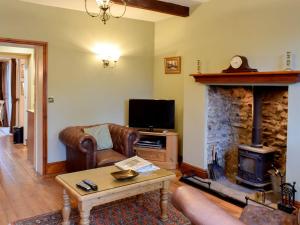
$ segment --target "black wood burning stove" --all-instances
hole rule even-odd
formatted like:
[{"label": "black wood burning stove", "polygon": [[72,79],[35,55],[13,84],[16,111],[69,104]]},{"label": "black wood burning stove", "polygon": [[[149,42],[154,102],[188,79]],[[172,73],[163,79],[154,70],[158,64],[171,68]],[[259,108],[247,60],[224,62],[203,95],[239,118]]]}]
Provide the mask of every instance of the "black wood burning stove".
[{"label": "black wood burning stove", "polygon": [[253,87],[253,119],[252,138],[252,142],[251,146],[243,145],[239,146],[238,170],[238,174],[236,178],[239,182],[245,183],[252,186],[262,188],[270,184],[270,176],[267,170],[270,170],[274,160],[274,154],[275,150],[267,147],[264,147],[261,143],[261,135],[262,113],[262,87]]},{"label": "black wood burning stove", "polygon": [[255,187],[261,187],[261,188],[270,184],[270,176],[268,172],[271,168],[273,162],[274,156],[274,150],[270,148],[265,147],[259,148],[255,148],[250,146],[244,145],[239,145],[238,173],[237,180],[239,181]]}]

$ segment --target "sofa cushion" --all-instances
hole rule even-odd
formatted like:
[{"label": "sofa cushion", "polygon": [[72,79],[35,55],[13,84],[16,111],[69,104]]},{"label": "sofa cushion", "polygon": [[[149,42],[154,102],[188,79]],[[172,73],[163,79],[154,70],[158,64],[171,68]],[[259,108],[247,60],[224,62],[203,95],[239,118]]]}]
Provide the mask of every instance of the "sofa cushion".
[{"label": "sofa cushion", "polygon": [[94,137],[97,143],[97,150],[109,149],[113,148],[113,145],[111,137],[109,130],[108,125],[104,124],[105,125],[101,125],[88,128],[84,128],[84,132],[89,134]]},{"label": "sofa cushion", "polygon": [[97,167],[109,166],[114,164],[115,163],[123,160],[127,158],[123,155],[111,149],[105,149],[107,150],[97,151],[96,159],[97,161]]},{"label": "sofa cushion", "polygon": [[244,208],[244,209],[240,218],[241,221],[248,225],[297,225],[296,217],[295,215],[291,215],[279,210],[272,210],[265,207],[249,205]]}]

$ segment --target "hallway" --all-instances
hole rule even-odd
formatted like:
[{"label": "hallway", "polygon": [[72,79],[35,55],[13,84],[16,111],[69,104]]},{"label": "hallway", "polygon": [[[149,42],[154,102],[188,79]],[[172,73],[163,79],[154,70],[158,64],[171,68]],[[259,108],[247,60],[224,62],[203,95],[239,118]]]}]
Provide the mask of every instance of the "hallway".
[{"label": "hallway", "polygon": [[13,221],[60,209],[62,202],[61,194],[62,190],[52,177],[44,177],[37,175],[34,171],[32,166],[27,159],[27,151],[26,146],[20,144],[16,145],[13,144],[11,135],[2,136],[3,128],[0,128],[0,225],[6,225]]}]

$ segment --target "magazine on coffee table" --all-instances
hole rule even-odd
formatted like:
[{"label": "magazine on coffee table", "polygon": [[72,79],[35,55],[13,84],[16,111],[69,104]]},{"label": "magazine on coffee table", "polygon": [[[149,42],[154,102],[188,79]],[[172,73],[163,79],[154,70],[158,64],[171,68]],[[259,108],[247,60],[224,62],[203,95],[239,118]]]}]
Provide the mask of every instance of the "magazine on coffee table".
[{"label": "magazine on coffee table", "polygon": [[130,169],[140,173],[149,172],[154,171],[160,169],[160,168],[154,165],[150,162],[138,156],[134,156],[134,157],[129,158],[119,162],[115,163],[116,164],[114,165],[123,170],[128,170]]}]

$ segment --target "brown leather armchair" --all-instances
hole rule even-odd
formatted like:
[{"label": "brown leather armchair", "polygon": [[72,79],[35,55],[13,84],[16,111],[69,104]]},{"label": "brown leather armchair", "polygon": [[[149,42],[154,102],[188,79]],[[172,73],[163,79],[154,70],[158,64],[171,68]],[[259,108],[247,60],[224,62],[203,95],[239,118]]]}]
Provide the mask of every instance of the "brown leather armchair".
[{"label": "brown leather armchair", "polygon": [[59,138],[66,146],[67,172],[72,172],[89,169],[100,167],[113,165],[114,163],[135,155],[133,148],[134,143],[138,142],[139,135],[138,131],[134,129],[119,125],[115,124],[107,123],[110,132],[113,144],[113,149],[97,150],[97,144],[95,138],[88,134],[84,132],[84,128],[92,127],[98,125],[68,127],[63,130],[59,133]]}]

